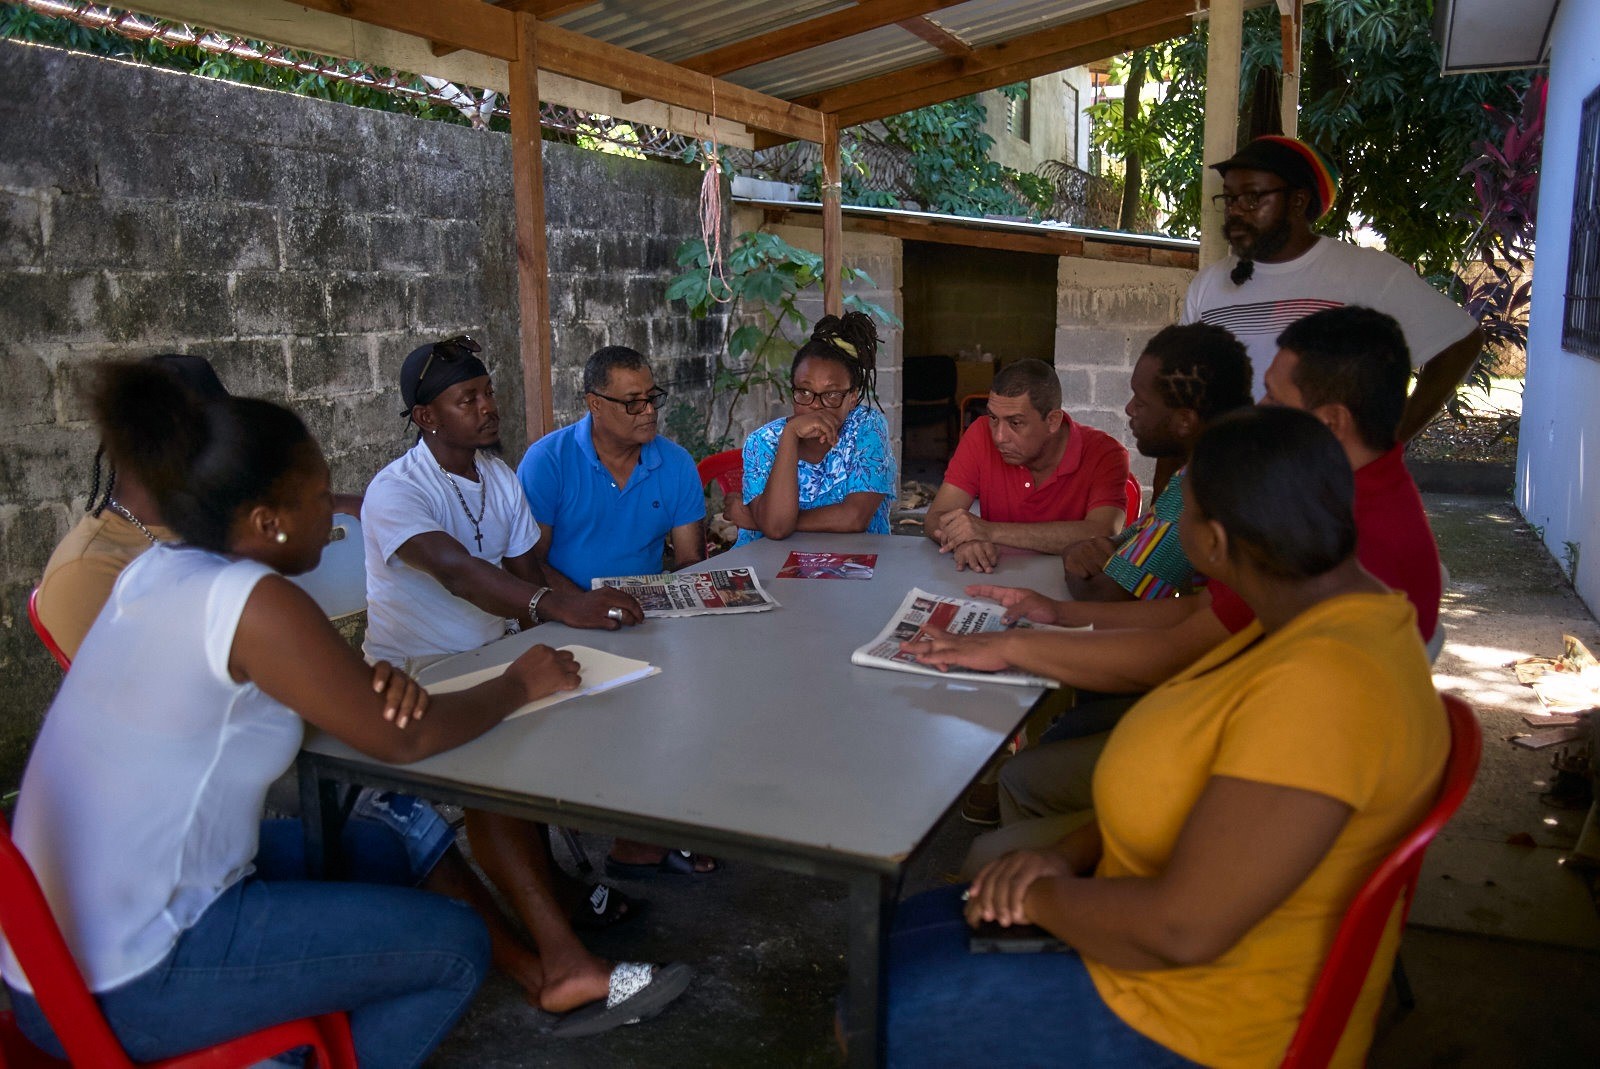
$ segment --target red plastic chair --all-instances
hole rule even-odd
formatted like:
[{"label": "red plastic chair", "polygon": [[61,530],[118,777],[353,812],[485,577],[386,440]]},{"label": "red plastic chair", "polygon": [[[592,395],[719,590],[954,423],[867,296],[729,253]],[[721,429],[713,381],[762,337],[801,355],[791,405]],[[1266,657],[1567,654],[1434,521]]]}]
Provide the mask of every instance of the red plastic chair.
[{"label": "red plastic chair", "polygon": [[1451,728],[1452,744],[1440,789],[1433,806],[1414,830],[1383,860],[1353,899],[1338,930],[1298,1028],[1285,1053],[1280,1069],[1318,1069],[1327,1065],[1335,1053],[1397,900],[1401,901],[1401,925],[1406,919],[1415,893],[1426,848],[1463,801],[1474,780],[1482,749],[1481,730],[1471,708],[1460,698],[1448,695],[1443,697]]},{"label": "red plastic chair", "polygon": [[[10,1012],[0,1013],[0,1049],[5,1065],[19,1068],[76,1066],[103,1069],[135,1069],[136,1064],[127,1057],[86,986],[34,874],[0,818],[0,926],[41,1007],[69,1057],[65,1063],[42,1052],[20,1033]],[[154,1069],[225,1069],[252,1064],[298,1048],[309,1048],[314,1057],[306,1063],[324,1069],[358,1069],[346,1015],[337,1013],[283,1023],[195,1052],[140,1065]]]},{"label": "red plastic chair", "polygon": [[1140,514],[1142,499],[1142,493],[1140,484],[1136,476],[1130,473],[1127,478],[1125,485],[1126,501],[1125,525],[1132,525]]},{"label": "red plastic chair", "polygon": [[712,482],[716,482],[726,497],[733,497],[742,491],[742,449],[732,449],[706,457],[697,464],[697,469],[703,488],[709,487]]},{"label": "red plastic chair", "polygon": [[28,618],[38,638],[64,671],[70,668],[70,659],[61,649],[40,618],[37,608],[38,588],[35,588],[30,594],[27,605]]}]

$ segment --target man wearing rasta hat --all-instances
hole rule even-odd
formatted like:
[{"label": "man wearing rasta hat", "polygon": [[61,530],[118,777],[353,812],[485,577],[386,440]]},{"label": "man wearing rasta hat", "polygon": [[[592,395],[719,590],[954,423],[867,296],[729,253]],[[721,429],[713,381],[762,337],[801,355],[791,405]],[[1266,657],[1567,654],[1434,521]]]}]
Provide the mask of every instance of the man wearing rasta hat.
[{"label": "man wearing rasta hat", "polygon": [[1472,317],[1422,280],[1410,266],[1386,253],[1319,236],[1311,227],[1329,211],[1337,196],[1339,175],[1325,157],[1310,145],[1293,138],[1271,135],[1254,139],[1228,159],[1211,166],[1223,176],[1224,192],[1214,199],[1225,212],[1224,231],[1231,255],[1201,271],[1189,287],[1181,322],[1208,322],[1229,329],[1245,344],[1255,370],[1254,396],[1263,394],[1262,377],[1277,353],[1276,337],[1293,322],[1313,312],[1345,305],[1364,305],[1389,314],[1399,321],[1419,375],[1399,430],[1402,442],[1418,432],[1443,406],[1470,369],[1484,341]]}]

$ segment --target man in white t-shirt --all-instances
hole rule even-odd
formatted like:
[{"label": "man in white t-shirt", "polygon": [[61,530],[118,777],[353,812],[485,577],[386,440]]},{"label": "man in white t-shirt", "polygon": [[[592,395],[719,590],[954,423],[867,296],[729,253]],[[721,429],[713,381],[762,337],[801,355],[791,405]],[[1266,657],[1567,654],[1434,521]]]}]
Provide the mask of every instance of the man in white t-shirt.
[{"label": "man in white t-shirt", "polygon": [[[369,659],[386,658],[413,671],[435,658],[476,648],[503,636],[513,622],[525,627],[553,619],[575,627],[615,629],[644,620],[637,600],[619,590],[581,591],[552,587],[532,550],[540,535],[515,474],[499,457],[499,419],[491,380],[473,339],[461,336],[417,348],[406,358],[400,373],[405,413],[420,431],[418,443],[376,475],[365,494],[362,515],[366,550],[368,627],[364,650]],[[581,945],[552,889],[556,872],[543,826],[500,815],[468,809],[465,821],[474,858],[505,895],[537,944],[542,975],[538,1004],[551,1013],[580,1009],[553,1034],[587,1034],[637,1019],[676,996],[656,986],[687,982],[680,966],[652,974],[641,987],[635,965],[611,966]]]},{"label": "man in white t-shirt", "polygon": [[1483,335],[1471,316],[1421,279],[1411,267],[1387,253],[1316,235],[1311,225],[1325,215],[1337,198],[1338,174],[1317,149],[1297,139],[1273,135],[1254,140],[1212,168],[1222,173],[1225,191],[1217,199],[1226,209],[1225,231],[1231,255],[1201,271],[1189,286],[1181,322],[1208,322],[1228,329],[1245,344],[1255,370],[1254,397],[1263,395],[1263,376],[1277,354],[1276,338],[1293,322],[1319,310],[1346,305],[1370,306],[1399,321],[1418,374],[1398,434],[1403,442],[1416,434],[1441,409],[1470,370],[1483,346]]}]

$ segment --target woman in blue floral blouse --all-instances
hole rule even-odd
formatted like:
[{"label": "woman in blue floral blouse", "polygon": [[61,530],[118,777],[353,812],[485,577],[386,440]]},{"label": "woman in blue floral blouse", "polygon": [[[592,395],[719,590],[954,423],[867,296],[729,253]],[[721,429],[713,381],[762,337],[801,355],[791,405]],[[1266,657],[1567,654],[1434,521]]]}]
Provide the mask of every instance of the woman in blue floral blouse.
[{"label": "woman in blue floral blouse", "polygon": [[897,472],[885,417],[874,405],[875,362],[878,340],[873,322],[864,313],[850,312],[843,317],[827,316],[817,323],[809,341],[797,351],[792,365],[793,415],[767,424],[750,435],[743,450],[743,501],[730,503],[726,517],[741,528],[736,546],[764,536],[781,539],[797,531],[889,534],[889,505],[897,490]]}]

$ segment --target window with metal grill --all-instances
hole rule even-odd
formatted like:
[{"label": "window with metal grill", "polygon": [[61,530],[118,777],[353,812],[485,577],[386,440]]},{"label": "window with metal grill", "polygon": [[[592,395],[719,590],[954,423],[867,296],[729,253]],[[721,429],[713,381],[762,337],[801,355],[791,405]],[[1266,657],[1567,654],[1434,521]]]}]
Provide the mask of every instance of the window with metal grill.
[{"label": "window with metal grill", "polygon": [[1572,223],[1562,339],[1563,349],[1600,360],[1600,87],[1586,98],[1582,109],[1576,177],[1573,192]]}]

